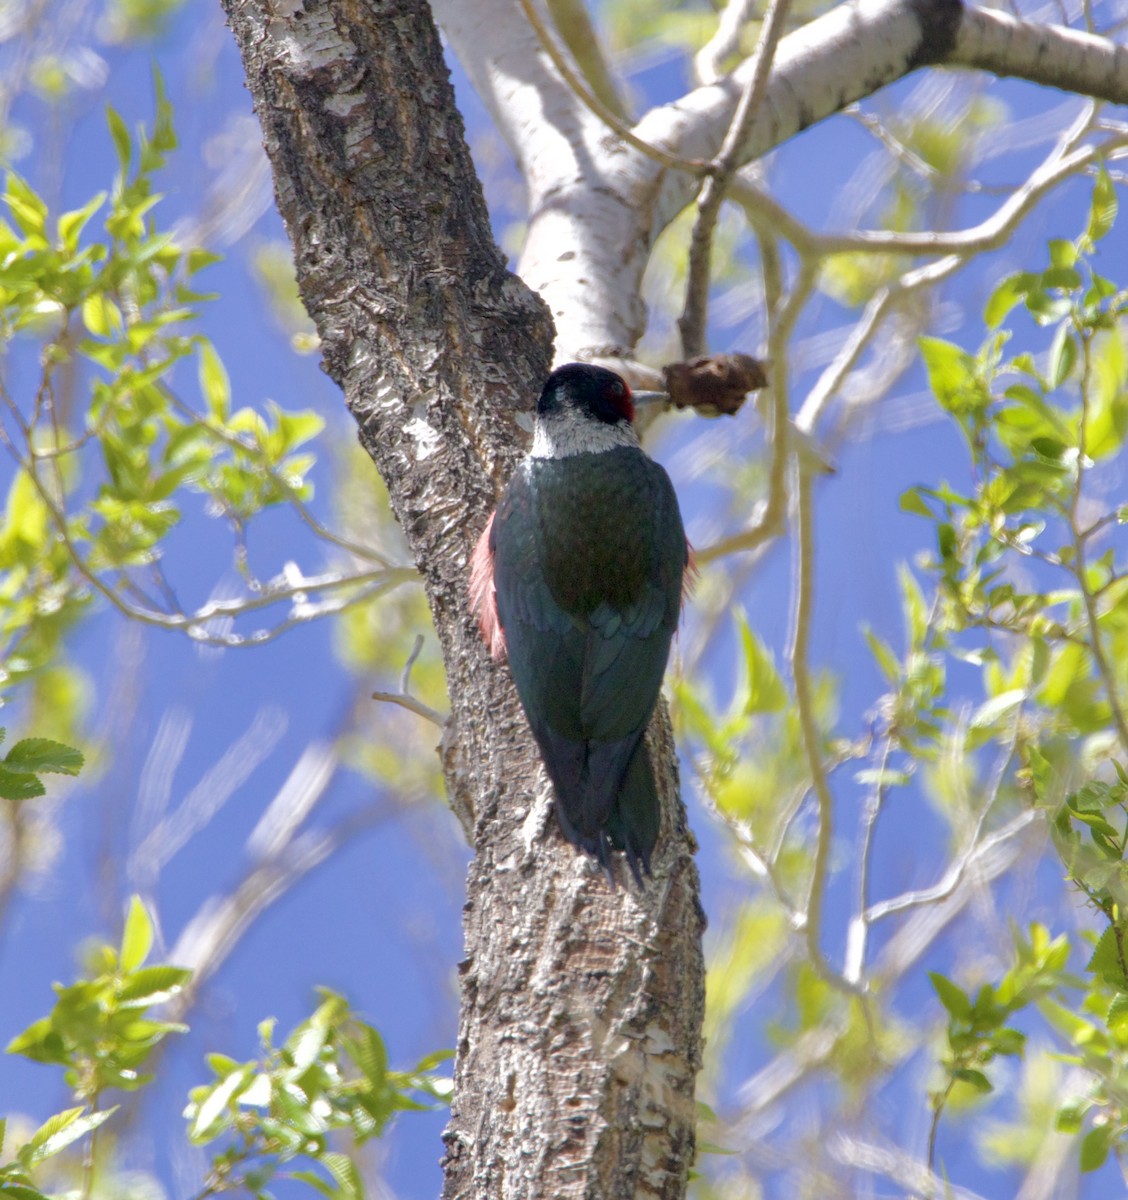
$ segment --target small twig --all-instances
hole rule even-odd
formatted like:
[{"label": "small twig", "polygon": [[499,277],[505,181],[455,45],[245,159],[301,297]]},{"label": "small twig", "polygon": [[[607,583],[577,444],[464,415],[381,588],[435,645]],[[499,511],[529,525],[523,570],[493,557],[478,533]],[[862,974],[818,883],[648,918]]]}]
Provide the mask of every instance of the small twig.
[{"label": "small twig", "polygon": [[895,159],[932,184],[941,176],[941,171],[928,163],[897,138],[879,117],[864,110],[857,104],[852,104],[843,110],[843,115],[855,119],[883,145]]},{"label": "small twig", "polygon": [[1098,146],[1087,146],[1064,155],[1059,145],[1021,187],[1012,193],[989,218],[972,227],[951,231],[906,231],[860,230],[852,233],[816,232],[803,224],[743,171],[736,175],[729,188],[729,197],[744,208],[751,218],[765,223],[794,246],[803,255],[824,255],[836,253],[883,253],[937,255],[959,254],[966,255],[999,248],[1005,244],[1020,222],[1043,195],[1059,183],[1126,142],[1126,130],[1117,130],[1114,135]]},{"label": "small twig", "polygon": [[817,266],[805,262],[786,304],[775,318],[776,304],[769,305],[769,356],[771,360],[771,457],[768,495],[758,508],[753,524],[743,532],[724,539],[696,552],[697,562],[701,565],[732,553],[753,550],[781,533],[786,518],[788,497],[787,466],[791,444],[791,431],[789,427],[788,361],[787,350],[789,338],[817,278]]},{"label": "small twig", "polygon": [[420,634],[416,636],[413,648],[405,664],[400,683],[400,690],[396,692],[375,691],[371,694],[371,698],[379,701],[396,704],[424,718],[442,729],[447,725],[447,718],[410,694],[409,689],[410,675],[413,667],[424,645],[424,636]]},{"label": "small twig", "polygon": [[1027,810],[993,833],[980,840],[971,842],[963,854],[951,864],[939,882],[928,888],[909,891],[885,901],[877,902],[866,911],[865,920],[872,924],[886,917],[913,909],[932,905],[950,898],[960,886],[969,868],[996,847],[1010,840],[1032,823],[1038,814],[1035,810]]},{"label": "small twig", "polygon": [[548,29],[536,7],[535,0],[519,0],[522,10],[536,34],[542,48],[566,84],[583,104],[624,142],[649,158],[669,168],[700,176],[708,165],[702,160],[684,159],[642,139],[594,94],[557,45],[552,31]]},{"label": "small twig", "polygon": [[332,856],[343,845],[353,843],[360,834],[392,817],[386,794],[381,799],[327,827],[296,832],[278,850],[251,868],[231,891],[211,894],[200,906],[184,928],[170,954],[170,960],[192,968],[193,978],[170,1006],[172,1019],[181,1019],[198,998],[207,980],[217,971],[252,924],[288,890]]},{"label": "small twig", "polygon": [[791,795],[784,804],[778,818],[776,832],[769,851],[769,858],[773,863],[777,862],[786,842],[790,829],[804,805],[811,791],[811,785],[806,783],[792,789]]},{"label": "small twig", "polygon": [[[766,1121],[777,1105],[815,1069],[822,1065],[833,1051],[846,1027],[845,1015],[837,1013],[801,1035],[797,1042],[783,1050],[741,1086],[738,1098],[744,1110],[733,1118],[730,1128],[734,1136],[765,1126]],[[926,950],[964,909],[967,892],[957,888],[946,901],[913,918],[918,928],[900,930],[883,952],[880,968],[880,986],[885,994],[917,963]],[[990,838],[981,844],[974,858],[982,882],[989,883],[1002,876],[1013,867],[1018,857],[1017,848],[1005,850],[996,838]],[[1040,814],[1032,810],[1026,816],[1025,823],[1029,823]]]},{"label": "small twig", "polygon": [[950,1077],[943,1093],[938,1097],[934,1105],[928,1140],[927,1163],[929,1171],[934,1171],[936,1144],[940,1120],[947,1101],[956,1083],[956,1078]]},{"label": "small twig", "polygon": [[164,612],[154,606],[142,608],[128,602],[120,592],[109,586],[79,552],[69,533],[66,514],[58,505],[31,462],[24,462],[31,480],[49,512],[57,534],[80,576],[122,614],[145,624],[167,629],[186,631],[197,642],[227,647],[264,643],[309,618],[292,617],[270,630],[261,630],[246,636],[231,634],[209,635],[203,627],[217,618],[234,617],[287,600],[297,601],[312,592],[350,588],[361,589],[358,594],[344,600],[324,604],[319,612],[336,612],[357,602],[391,590],[418,577],[413,568],[376,569],[351,576],[328,575],[304,579],[292,584],[267,586],[259,595],[234,601],[217,601],[204,605],[194,613]]},{"label": "small twig", "polygon": [[410,654],[405,664],[400,683],[400,693],[409,694],[409,682],[411,672],[423,648],[425,639],[423,634],[417,634]]},{"label": "small twig", "polygon": [[867,907],[874,836],[879,817],[883,808],[886,794],[885,776],[892,750],[893,739],[891,730],[886,731],[877,768],[877,779],[863,807],[862,818],[861,851],[858,862],[857,895],[857,911],[850,923],[843,974],[854,983],[861,979],[864,969],[869,927],[865,917]]},{"label": "small twig", "polygon": [[771,66],[790,6],[790,0],[771,0],[753,57],[750,77],[731,120],[719,153],[708,166],[708,174],[698,198],[698,211],[690,241],[685,302],[678,324],[681,335],[683,357],[687,360],[705,353],[709,287],[711,278],[711,254],[714,231],[727,188],[740,166],[739,155],[769,82]]},{"label": "small twig", "polygon": [[698,83],[707,85],[719,82],[723,76],[722,63],[739,51],[741,33],[752,17],[757,0],[729,0],[721,13],[715,33],[694,57],[694,74]]},{"label": "small twig", "polygon": [[1089,631],[1089,643],[1094,662],[1103,682],[1120,744],[1124,752],[1128,753],[1128,725],[1120,699],[1116,678],[1106,655],[1101,634],[1096,601],[1087,577],[1085,547],[1085,540],[1081,535],[1079,517],[1086,466],[1085,444],[1090,413],[1091,363],[1091,345],[1089,336],[1082,336],[1083,372],[1080,389],[1081,406],[1078,434],[1078,450],[1076,464],[1076,481],[1070,501],[1068,520],[1074,552],[1074,561],[1070,569],[1077,582],[1085,610]]},{"label": "small twig", "polygon": [[397,705],[404,708],[429,721],[441,729],[445,728],[447,720],[443,715],[411,696],[398,693],[376,691],[370,694],[372,699]]},{"label": "small twig", "polygon": [[595,96],[601,100],[609,110],[625,121],[629,114],[620,95],[604,53],[604,48],[583,0],[545,0],[549,11],[561,39],[568,48]]},{"label": "small twig", "polygon": [[818,807],[817,833],[805,912],[805,930],[807,950],[813,965],[823,979],[834,987],[860,1000],[871,1038],[877,1039],[865,986],[851,981],[831,966],[824,953],[821,942],[825,898],[833,840],[833,799],[830,791],[814,709],[814,700],[808,654],[813,613],[814,575],[813,485],[810,469],[798,461],[796,497],[797,521],[793,624],[790,658],[802,739]]},{"label": "small twig", "polygon": [[[1093,126],[1093,106],[1089,104],[1037,170],[991,217],[969,229],[952,232],[897,233],[866,231],[855,234],[819,234],[805,227],[743,173],[734,177],[730,187],[731,197],[741,203],[754,223],[767,225],[797,248],[803,262],[815,271],[819,257],[835,252],[869,252],[942,255],[937,261],[908,271],[873,295],[844,345],[816,382],[796,418],[796,427],[812,434],[828,404],[890,313],[916,291],[932,287],[964,267],[978,252],[1003,247],[1038,201],[1058,184],[1128,143],[1126,132],[1119,129],[1100,145],[1078,146],[1081,139]],[[726,545],[725,552],[738,548]]]},{"label": "small twig", "polygon": [[[981,1194],[953,1185],[949,1180],[938,1177],[931,1170],[925,1171],[917,1157],[898,1148],[869,1142],[843,1132],[838,1132],[829,1139],[827,1149],[831,1159],[845,1166],[887,1178],[899,1187],[898,1194],[909,1200],[986,1200]],[[856,1188],[856,1194],[873,1195],[877,1189]]]},{"label": "small twig", "polygon": [[1018,751],[1023,711],[1021,703],[1015,711],[1006,753],[998,759],[989,785],[962,853],[949,867],[939,882],[931,888],[905,893],[899,897],[860,909],[860,918],[867,926],[877,920],[896,912],[945,899],[959,886],[969,865],[974,858],[982,854],[989,845],[1006,839],[1025,827],[1025,821],[1014,820],[990,838],[981,840],[982,831],[988,815],[997,802],[1002,786],[1006,779]]},{"label": "small twig", "polygon": [[692,759],[695,772],[701,782],[701,794],[707,807],[717,819],[724,823],[736,840],[753,873],[767,880],[776,898],[794,928],[799,928],[802,922],[802,916],[789,895],[776,866],[775,856],[766,854],[757,846],[747,823],[723,811],[712,796],[699,764]]},{"label": "small twig", "polygon": [[[97,1145],[100,1126],[96,1126],[91,1132],[86,1144],[83,1160],[81,1196],[82,1200],[89,1200],[93,1193],[95,1177]],[[98,1111],[99,1093],[95,1092],[90,1098],[90,1116],[94,1116]]]}]

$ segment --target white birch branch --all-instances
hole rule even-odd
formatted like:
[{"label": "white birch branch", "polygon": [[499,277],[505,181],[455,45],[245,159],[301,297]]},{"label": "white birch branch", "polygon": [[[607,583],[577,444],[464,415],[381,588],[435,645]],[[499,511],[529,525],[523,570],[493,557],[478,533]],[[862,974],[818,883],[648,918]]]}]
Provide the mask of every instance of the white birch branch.
[{"label": "white birch branch", "polygon": [[[664,228],[691,200],[697,184],[691,173],[666,169],[624,145],[577,98],[547,59],[515,0],[435,0],[435,12],[454,49],[518,161],[529,191],[529,231],[518,266],[521,276],[548,301],[558,328],[556,358],[628,357],[646,325],[640,284],[654,243]],[[1018,78],[1117,103],[1128,103],[1128,50],[1106,38],[963,6],[954,0],[857,0],[835,8],[780,41],[766,95],[741,151],[741,161],[753,161],[806,128],[929,64],[972,68]],[[714,157],[753,67],[747,61],[727,77],[650,111],[634,128],[640,139],[690,161]]]}]

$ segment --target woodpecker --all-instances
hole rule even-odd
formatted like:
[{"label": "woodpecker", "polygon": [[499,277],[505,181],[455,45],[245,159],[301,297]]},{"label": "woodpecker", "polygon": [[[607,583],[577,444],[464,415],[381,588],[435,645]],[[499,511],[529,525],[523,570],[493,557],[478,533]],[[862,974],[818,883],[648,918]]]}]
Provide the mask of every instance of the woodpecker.
[{"label": "woodpecker", "polygon": [[600,367],[573,362],[551,373],[537,401],[533,446],[515,472],[479,540],[472,558],[470,592],[485,643],[496,660],[507,657],[516,688],[554,788],[558,822],[569,841],[594,856],[611,875],[611,849],[623,850],[640,888],[658,837],[660,814],[657,789],[643,734],[656,705],[690,570],[690,554],[675,492],[666,471],[643,452],[633,425],[635,402],[660,398],[658,393],[633,393],[621,376]]}]

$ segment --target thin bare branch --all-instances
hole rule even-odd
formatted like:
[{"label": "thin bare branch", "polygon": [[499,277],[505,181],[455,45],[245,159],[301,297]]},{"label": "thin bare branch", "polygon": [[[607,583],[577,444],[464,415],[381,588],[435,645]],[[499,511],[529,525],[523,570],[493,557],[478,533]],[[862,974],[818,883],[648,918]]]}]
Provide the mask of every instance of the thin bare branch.
[{"label": "thin bare branch", "polygon": [[758,507],[751,528],[696,551],[696,560],[701,565],[731,554],[754,550],[781,533],[786,519],[788,497],[787,468],[792,441],[789,413],[788,370],[788,344],[795,325],[817,280],[817,269],[813,263],[804,263],[792,291],[777,317],[778,303],[769,305],[769,355],[771,362],[771,454],[768,495]]},{"label": "thin bare branch", "polygon": [[548,28],[537,9],[535,0],[519,0],[522,10],[536,34],[541,47],[569,88],[588,109],[623,141],[644,155],[665,167],[698,175],[705,170],[707,164],[698,160],[685,159],[641,138],[591,90],[557,44],[553,32]]},{"label": "thin bare branch", "polygon": [[1090,337],[1087,331],[1082,337],[1083,372],[1080,389],[1081,407],[1078,435],[1078,449],[1075,467],[1075,479],[1069,506],[1068,521],[1074,552],[1074,561],[1070,569],[1080,590],[1088,627],[1088,641],[1095,665],[1103,683],[1122,752],[1128,753],[1128,725],[1120,696],[1118,682],[1104,646],[1097,601],[1088,578],[1086,562],[1086,540],[1082,535],[1080,514],[1086,471],[1089,464],[1085,451],[1092,399],[1092,350]]},{"label": "thin bare branch", "polygon": [[718,154],[710,164],[698,201],[698,210],[690,241],[685,302],[678,324],[681,335],[683,357],[687,360],[705,353],[707,348],[707,320],[713,235],[728,185],[741,164],[740,153],[768,86],[773,58],[783,32],[791,0],[771,0],[752,61],[751,72]]},{"label": "thin bare branch", "polygon": [[757,0],[728,0],[720,15],[717,27],[710,39],[694,57],[694,75],[699,84],[712,84],[717,82],[724,76],[723,64],[739,51],[741,34],[754,15]]},{"label": "thin bare branch", "polygon": [[809,467],[801,461],[797,463],[794,607],[790,659],[802,739],[818,808],[817,835],[812,858],[810,884],[805,910],[805,935],[809,958],[824,980],[845,993],[860,998],[872,1038],[874,1033],[873,1020],[864,985],[849,980],[831,965],[822,947],[824,904],[831,867],[834,807],[815,712],[815,703],[809,661],[810,636],[813,617],[814,575],[813,480]]},{"label": "thin bare branch", "polygon": [[590,87],[592,94],[612,113],[627,123],[630,116],[602,49],[602,42],[593,24],[583,0],[545,0],[556,28]]},{"label": "thin bare branch", "polygon": [[397,705],[427,720],[441,729],[446,728],[447,718],[409,694],[380,691],[374,691],[371,695],[371,699]]},{"label": "thin bare branch", "polygon": [[371,695],[372,699],[398,705],[426,719],[441,729],[445,729],[448,718],[425,704],[410,694],[409,684],[411,671],[424,645],[424,636],[420,633],[415,639],[412,650],[404,666],[398,692],[375,691]]},{"label": "thin bare branch", "polygon": [[972,841],[961,855],[951,863],[940,880],[931,887],[909,891],[888,900],[877,902],[869,907],[865,915],[866,921],[872,924],[889,916],[925,906],[933,906],[952,897],[962,884],[970,869],[977,865],[990,851],[1009,842],[1033,823],[1039,814],[1034,810],[1027,810],[986,837]]}]

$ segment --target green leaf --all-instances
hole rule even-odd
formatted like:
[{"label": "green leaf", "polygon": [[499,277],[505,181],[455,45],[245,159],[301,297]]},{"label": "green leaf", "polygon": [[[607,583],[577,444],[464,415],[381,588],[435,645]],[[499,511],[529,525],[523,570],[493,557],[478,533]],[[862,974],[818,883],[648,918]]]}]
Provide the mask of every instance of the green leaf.
[{"label": "green leaf", "polygon": [[48,207],[39,195],[19,176],[10,170],[7,177],[7,188],[4,198],[16,222],[27,237],[44,237]]},{"label": "green leaf", "polygon": [[222,1079],[238,1068],[245,1065],[236,1060],[217,1052],[213,1052],[205,1055],[205,1060],[216,1075]]},{"label": "green leaf", "polygon": [[188,273],[193,274],[210,265],[223,261],[224,255],[199,247],[194,247],[188,251],[186,265]]},{"label": "green leaf", "polygon": [[957,1068],[952,1072],[953,1078],[968,1084],[981,1094],[986,1094],[993,1091],[993,1086],[985,1074],[981,1071],[971,1068]]},{"label": "green leaf", "polygon": [[930,972],[929,977],[934,987],[942,1004],[949,1013],[958,1020],[965,1021],[970,1019],[972,1008],[970,1000],[966,993],[944,976],[936,972]]},{"label": "green leaf", "polygon": [[57,225],[58,238],[68,254],[74,254],[83,228],[106,200],[106,193],[103,191],[98,193],[82,208],[64,213],[58,218]]},{"label": "green leaf", "polygon": [[1064,1105],[1058,1111],[1055,1121],[1055,1128],[1060,1132],[1068,1134],[1075,1134],[1080,1132],[1084,1119],[1085,1114],[1091,1106],[1091,1102],[1084,1098],[1075,1098]]},{"label": "green leaf", "polygon": [[863,632],[871,651],[879,666],[890,682],[897,683],[901,677],[901,663],[889,645],[867,625],[863,627]]},{"label": "green leaf", "polygon": [[349,1039],[348,1048],[351,1056],[372,1090],[379,1091],[385,1087],[388,1067],[386,1049],[378,1031],[367,1023],[360,1023],[358,1036]]},{"label": "green leaf", "polygon": [[1088,1132],[1082,1142],[1080,1150],[1080,1165],[1083,1172],[1091,1172],[1100,1168],[1108,1158],[1112,1134],[1112,1129],[1107,1125],[1098,1125]]},{"label": "green leaf", "polygon": [[989,329],[996,329],[1016,305],[1023,300],[1034,285],[1036,277],[1029,273],[1021,272],[1004,278],[991,293],[984,310],[984,321]]},{"label": "green leaf", "polygon": [[120,313],[113,301],[99,291],[85,298],[82,307],[82,317],[87,330],[95,337],[106,338],[121,330],[123,324]]},{"label": "green leaf", "polygon": [[931,519],[934,514],[925,501],[917,487],[912,487],[901,493],[899,500],[899,506],[901,510]]},{"label": "green leaf", "polygon": [[1120,1039],[1128,1039],[1128,994],[1121,992],[1112,999],[1106,1018],[1106,1022],[1110,1030]]},{"label": "green leaf", "polygon": [[976,728],[991,726],[1022,704],[1026,697],[1026,691],[1020,688],[1006,691],[989,699],[979,706],[971,719],[971,727]]},{"label": "green leaf", "polygon": [[[450,1061],[454,1058],[454,1050],[447,1048],[432,1051],[419,1060],[415,1068],[415,1073],[420,1074],[432,1071],[443,1063]],[[702,1108],[709,1108],[702,1102],[698,1102]],[[717,1120],[715,1112],[709,1119]]]},{"label": "green leaf", "polygon": [[330,1200],[340,1200],[341,1194],[337,1188],[311,1171],[302,1170],[292,1172],[291,1178],[305,1183]]},{"label": "green leaf", "polygon": [[1121,960],[1121,944],[1116,926],[1110,925],[1101,935],[1086,968],[1104,982],[1119,991],[1128,993],[1128,979],[1125,975]]},{"label": "green leaf", "polygon": [[166,965],[155,965],[134,970],[127,978],[118,993],[120,1003],[133,1007],[142,1004],[149,1006],[164,1002],[176,996],[193,975],[190,969]]},{"label": "green leaf", "polygon": [[1079,272],[1071,267],[1050,267],[1042,274],[1042,281],[1045,288],[1066,291],[1074,291],[1080,288],[1082,281]]},{"label": "green leaf", "polygon": [[364,1194],[363,1183],[356,1164],[346,1155],[334,1152],[323,1154],[320,1161],[332,1175],[338,1186],[338,1194],[342,1200],[363,1200]]},{"label": "green leaf", "polygon": [[1062,324],[1057,331],[1050,351],[1047,382],[1051,390],[1058,388],[1069,378],[1077,361],[1078,354],[1076,342],[1070,332],[1068,324]]},{"label": "green leaf", "polygon": [[219,356],[210,341],[200,340],[198,351],[198,375],[201,392],[205,399],[210,413],[217,421],[226,422],[229,416],[231,395],[229,377]]},{"label": "green leaf", "polygon": [[177,148],[177,140],[173,123],[173,108],[168,96],[162,73],[154,62],[152,70],[154,95],[156,99],[156,114],[152,142],[155,149],[166,154]]},{"label": "green leaf", "polygon": [[750,626],[745,613],[741,611],[736,614],[743,648],[747,690],[744,698],[743,711],[747,715],[782,711],[787,705],[788,697],[786,688],[776,668],[772,655]]},{"label": "green leaf", "polygon": [[112,106],[107,105],[106,111],[107,121],[121,168],[122,176],[128,174],[132,156],[132,150],[131,137],[123,119]]},{"label": "green leaf", "polygon": [[151,948],[154,934],[152,922],[146,909],[139,896],[134,895],[131,899],[123,933],[119,957],[121,969],[126,972],[133,972],[143,963]]},{"label": "green leaf", "polygon": [[189,1139],[197,1144],[212,1140],[228,1127],[231,1118],[230,1107],[254,1076],[254,1064],[247,1064],[228,1075],[207,1091],[206,1097],[200,1105],[190,1107],[186,1115],[192,1115],[188,1133]]},{"label": "green leaf", "polygon": [[40,1018],[9,1042],[5,1049],[7,1053],[19,1054],[33,1061],[66,1065],[70,1063],[71,1059],[61,1037],[54,1028],[50,1018]]},{"label": "green leaf", "polygon": [[1024,1052],[1026,1041],[1026,1035],[1020,1031],[1009,1027],[1005,1027],[997,1032],[991,1040],[991,1048],[997,1055],[1016,1056],[1021,1056]]},{"label": "green leaf", "polygon": [[21,1165],[29,1169],[57,1153],[102,1124],[116,1111],[116,1107],[96,1112],[86,1112],[83,1107],[76,1107],[57,1114],[44,1123],[21,1149],[18,1156]]},{"label": "green leaf", "polygon": [[1093,242],[1099,241],[1110,231],[1117,216],[1118,206],[1116,190],[1105,166],[1102,161],[1099,168],[1093,192],[1087,231],[1088,238]]},{"label": "green leaf", "polygon": [[19,801],[37,798],[46,794],[46,789],[38,777],[33,774],[12,771],[6,768],[4,764],[0,763],[0,799]]},{"label": "green leaf", "polygon": [[930,388],[943,408],[957,417],[985,407],[987,399],[977,374],[975,358],[954,344],[934,337],[920,337],[918,342],[927,372]]},{"label": "green leaf", "polygon": [[34,1188],[17,1182],[0,1182],[0,1197],[4,1200],[52,1200],[48,1196]]},{"label": "green leaf", "polygon": [[79,773],[84,763],[84,757],[80,751],[64,744],[46,738],[26,738],[14,744],[4,759],[5,766],[14,771],[44,773],[59,773],[73,776]]},{"label": "green leaf", "polygon": [[1052,239],[1047,243],[1052,267],[1062,269],[1074,268],[1078,259],[1078,250],[1073,242],[1065,239]]},{"label": "green leaf", "polygon": [[341,997],[334,995],[322,1003],[309,1019],[301,1023],[291,1032],[284,1045],[284,1050],[295,1067],[302,1071],[316,1061],[331,1035],[335,1021],[346,1014],[347,1006]]}]

